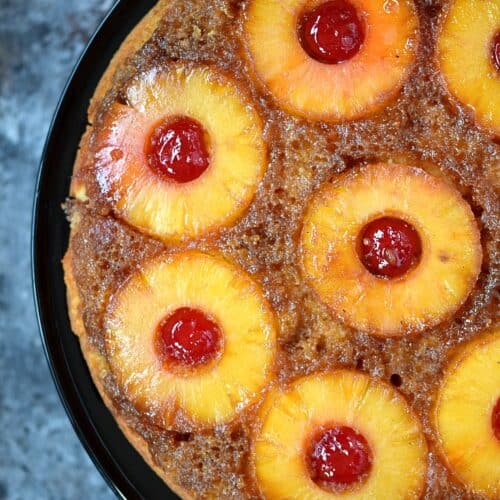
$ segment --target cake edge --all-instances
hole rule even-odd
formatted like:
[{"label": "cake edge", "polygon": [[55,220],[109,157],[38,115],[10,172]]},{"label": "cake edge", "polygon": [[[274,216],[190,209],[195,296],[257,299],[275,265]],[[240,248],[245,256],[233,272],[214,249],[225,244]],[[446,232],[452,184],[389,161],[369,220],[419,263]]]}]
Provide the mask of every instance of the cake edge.
[{"label": "cake edge", "polygon": [[[82,301],[73,270],[73,255],[74,251],[72,241],[78,227],[78,221],[72,219],[68,247],[62,262],[66,292],[68,313],[72,331],[78,337],[82,353],[89,370],[92,379],[104,403],[126,438],[147,464],[166,484],[173,492],[182,498],[188,500],[194,498],[189,492],[176,483],[173,477],[156,464],[150,451],[147,441],[136,432],[114,406],[104,387],[103,379],[110,371],[104,356],[90,343],[83,319],[81,307]],[[89,124],[81,140],[74,164],[72,185],[70,191],[70,196],[82,200],[78,195],[74,181],[81,163],[89,152],[89,139],[93,128],[93,124],[102,101],[113,86],[116,71],[148,41],[154,32],[169,6],[170,0],[160,0],[133,29],[124,40],[112,59],[101,78],[90,101],[88,112],[88,120]]]}]

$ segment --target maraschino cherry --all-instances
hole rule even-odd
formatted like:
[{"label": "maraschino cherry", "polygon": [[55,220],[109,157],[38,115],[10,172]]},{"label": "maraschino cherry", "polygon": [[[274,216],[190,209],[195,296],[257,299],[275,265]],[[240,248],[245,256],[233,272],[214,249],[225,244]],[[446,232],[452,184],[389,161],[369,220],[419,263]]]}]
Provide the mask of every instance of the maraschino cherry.
[{"label": "maraschino cherry", "polygon": [[219,326],[201,310],[187,307],[183,307],[176,310],[165,318],[159,325],[157,333],[157,350],[162,360],[167,364],[182,365],[188,367],[194,367],[208,363],[216,357],[221,347],[222,335]]},{"label": "maraschino cherry", "polygon": [[197,121],[187,117],[179,117],[172,120],[168,119],[161,122],[154,128],[146,145],[146,155],[151,168],[162,177],[177,183],[186,183],[194,180],[201,176],[209,166],[210,160],[207,144],[207,135],[202,125]]},{"label": "maraschino cherry", "polygon": [[363,264],[371,273],[377,276],[387,278],[395,278],[403,275],[418,263],[422,252],[422,245],[418,232],[411,224],[395,217],[382,217],[367,224],[361,232],[358,253]]},{"label": "maraschino cherry", "polygon": [[492,60],[495,67],[498,72],[500,73],[500,29],[495,35],[493,38],[492,43]]},{"label": "maraschino cherry", "polygon": [[499,397],[493,409],[491,420],[493,431],[496,438],[500,441],[500,397]]},{"label": "maraschino cherry", "polygon": [[323,429],[314,436],[307,458],[311,477],[319,486],[347,486],[360,480],[366,476],[371,469],[372,457],[370,448],[364,436],[348,426],[337,426]]},{"label": "maraschino cherry", "polygon": [[363,25],[354,6],[347,0],[335,0],[325,2],[314,9],[303,14],[299,20],[298,29],[298,34],[301,45],[308,55],[319,62],[327,64],[337,64],[350,59],[358,53],[364,41],[365,35]]}]

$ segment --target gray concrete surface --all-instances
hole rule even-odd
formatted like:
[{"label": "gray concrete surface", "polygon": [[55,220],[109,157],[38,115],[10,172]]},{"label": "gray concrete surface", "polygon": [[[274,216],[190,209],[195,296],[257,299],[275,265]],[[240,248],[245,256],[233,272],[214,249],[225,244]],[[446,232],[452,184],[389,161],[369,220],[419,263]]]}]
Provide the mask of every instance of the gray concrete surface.
[{"label": "gray concrete surface", "polygon": [[65,414],[52,382],[43,353],[35,320],[31,289],[30,264],[30,231],[32,196],[38,164],[50,119],[65,81],[84,45],[113,0],[0,0],[0,500],[91,499],[111,499],[113,495],[93,465],[80,444]]}]

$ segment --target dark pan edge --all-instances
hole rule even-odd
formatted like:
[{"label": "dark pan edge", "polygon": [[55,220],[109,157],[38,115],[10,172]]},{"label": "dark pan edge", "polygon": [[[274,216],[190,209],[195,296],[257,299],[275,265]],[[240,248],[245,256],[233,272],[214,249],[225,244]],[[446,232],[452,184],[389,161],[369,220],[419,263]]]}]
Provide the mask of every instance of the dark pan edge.
[{"label": "dark pan edge", "polygon": [[[139,2],[132,0],[118,0],[113,5],[91,38],[77,62],[65,86],[50,125],[36,180],[32,213],[31,242],[31,269],[36,316],[46,359],[61,401],[77,435],[95,465],[116,495],[122,498],[148,498],[159,495],[166,498],[177,498],[155,474],[126,440],[106,408],[95,388],[87,369],[79,365],[79,378],[70,365],[71,357],[80,356],[79,362],[85,363],[76,337],[71,331],[66,307],[53,308],[52,296],[47,290],[56,290],[55,296],[60,298],[65,292],[59,253],[51,253],[57,245],[57,241],[67,243],[68,228],[60,205],[66,195],[55,200],[46,196],[50,179],[49,163],[53,159],[59,131],[70,107],[84,107],[85,113],[89,102],[74,104],[73,99],[78,82],[87,77],[85,70],[91,68],[95,81],[88,84],[90,95],[113,54],[128,33],[156,2],[154,0]],[[54,179],[61,186],[58,191],[68,193],[69,176]],[[92,384],[93,389],[83,392],[80,386],[83,382]],[[86,120],[76,127],[81,133],[72,132],[75,137],[82,134]],[[59,238],[55,243],[50,240],[51,232],[55,232]],[[138,16],[127,15],[133,6]],[[63,341],[71,346],[71,351],[66,350]],[[119,36],[113,28],[117,23],[119,27]],[[89,400],[98,407],[88,408]],[[78,144],[74,143],[73,160]],[[110,57],[102,57],[103,52]],[[59,211],[54,212],[55,206]]]}]

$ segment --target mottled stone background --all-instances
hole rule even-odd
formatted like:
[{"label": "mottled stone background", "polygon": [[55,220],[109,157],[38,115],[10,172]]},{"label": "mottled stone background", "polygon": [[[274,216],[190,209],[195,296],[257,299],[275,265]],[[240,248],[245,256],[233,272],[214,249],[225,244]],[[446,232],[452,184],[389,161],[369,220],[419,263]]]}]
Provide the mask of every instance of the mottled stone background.
[{"label": "mottled stone background", "polygon": [[64,84],[84,45],[112,3],[112,0],[0,0],[0,500],[9,499],[108,499],[114,497],[81,446],[65,414],[51,379],[42,349],[35,319],[31,288],[30,265],[30,234],[31,212],[34,184],[41,152],[51,117]]}]

